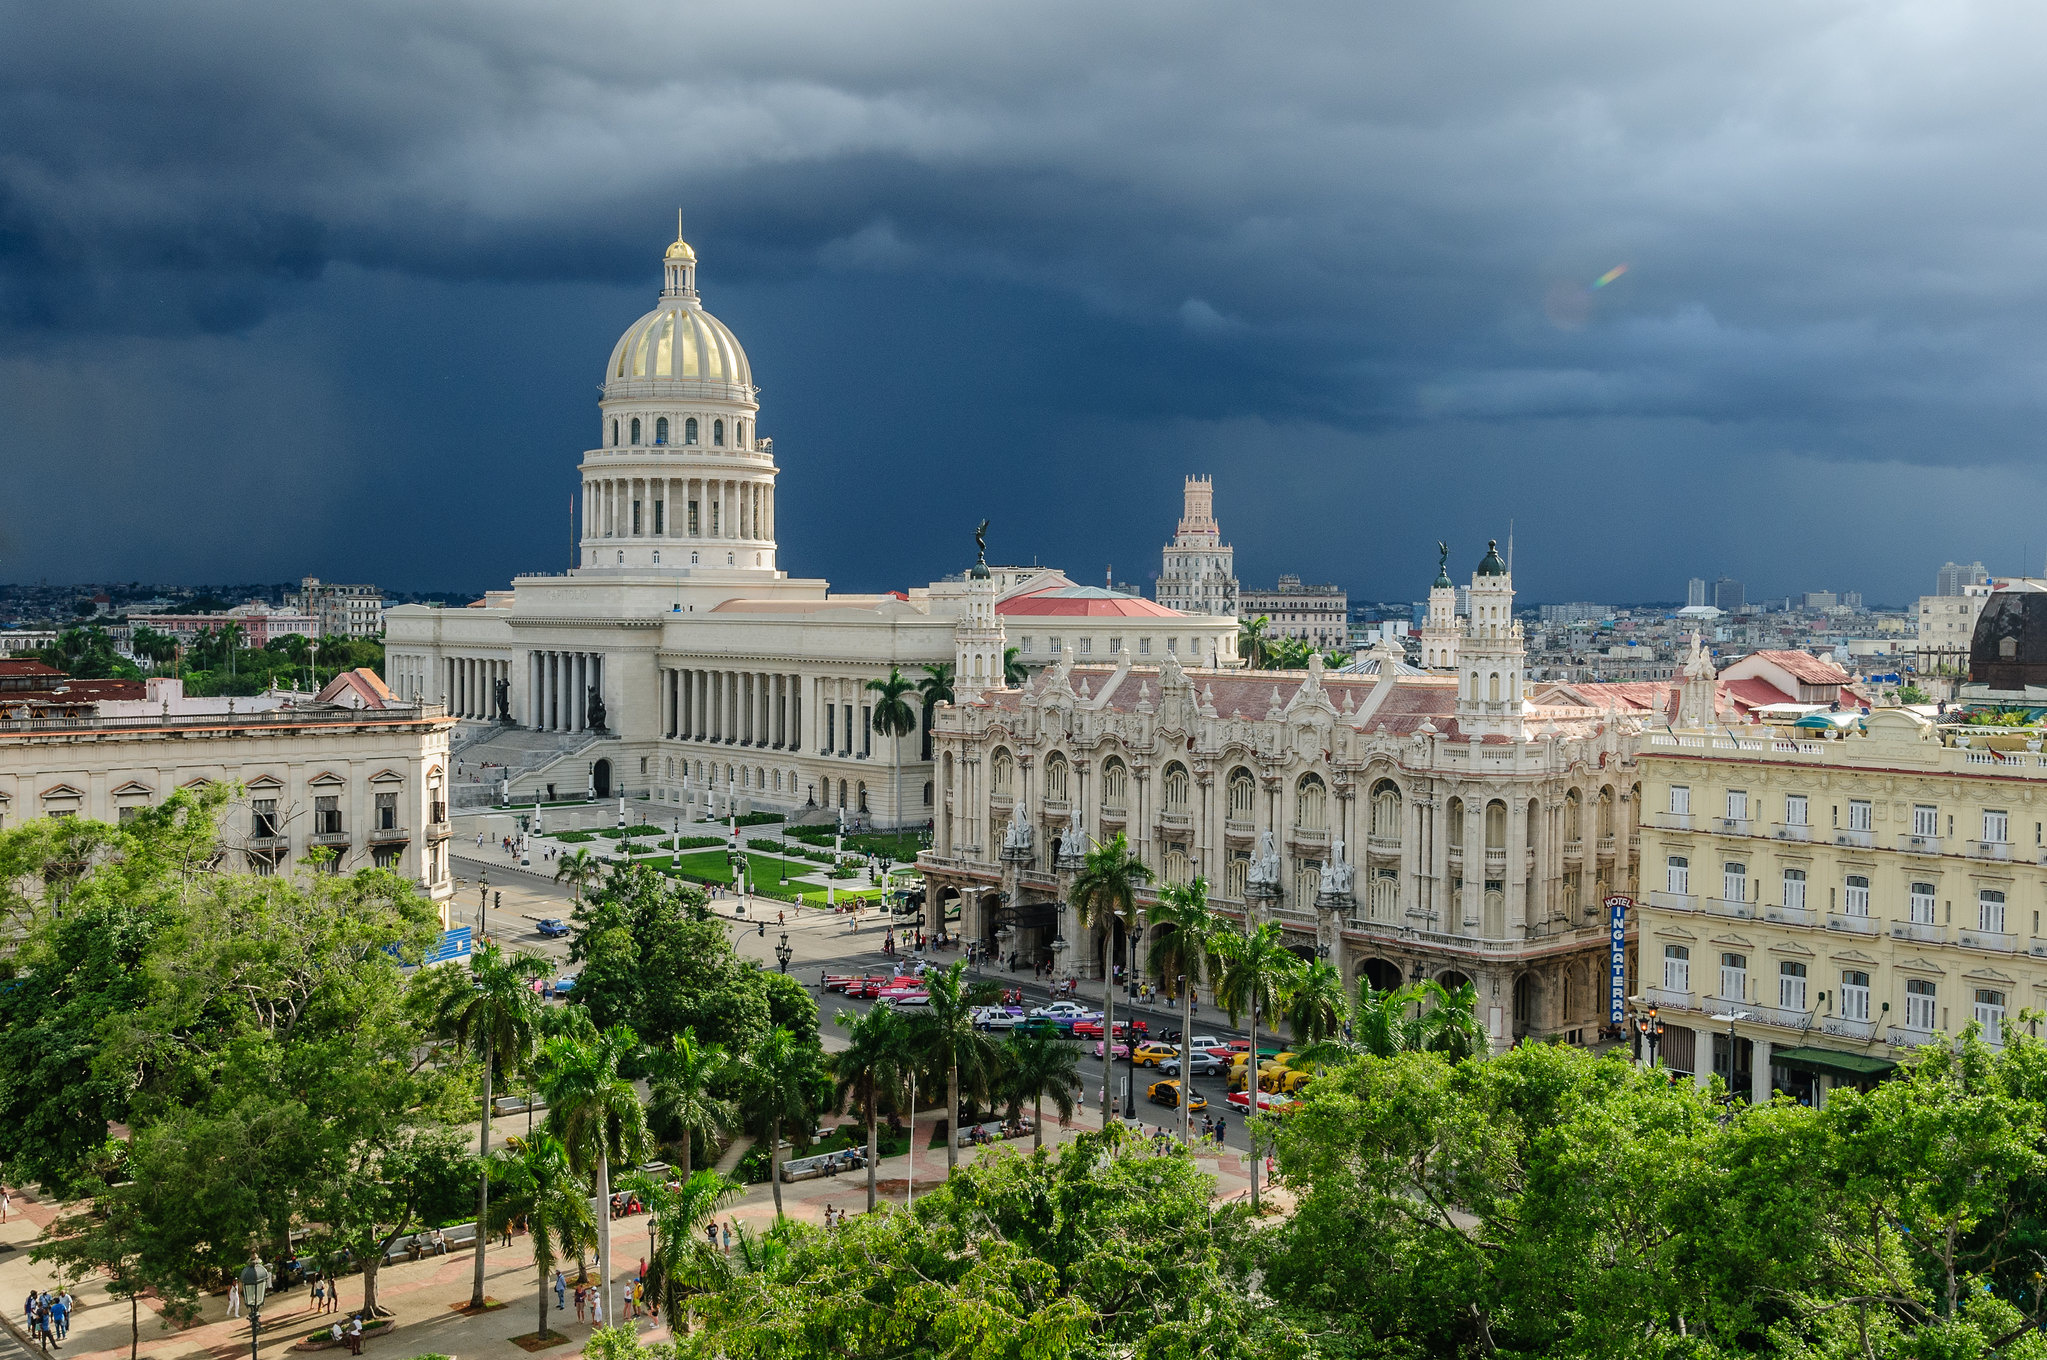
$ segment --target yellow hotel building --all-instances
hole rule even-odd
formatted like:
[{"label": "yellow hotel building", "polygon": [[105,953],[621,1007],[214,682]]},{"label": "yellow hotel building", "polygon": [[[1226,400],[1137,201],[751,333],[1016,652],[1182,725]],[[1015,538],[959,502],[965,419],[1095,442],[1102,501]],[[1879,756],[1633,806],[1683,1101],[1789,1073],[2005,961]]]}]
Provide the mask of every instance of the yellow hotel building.
[{"label": "yellow hotel building", "polygon": [[1656,1007],[1664,1026],[1658,1061],[1705,1084],[1716,1073],[1737,1093],[1762,1101],[1775,1089],[1816,1104],[1838,1083],[1868,1084],[1913,1048],[1977,1024],[1993,1044],[2027,1011],[2047,1005],[2047,938],[2042,937],[2042,907],[2047,904],[2047,762],[2035,732],[1943,724],[1909,709],[1880,709],[1834,733],[1754,726],[1668,729],[1643,736],[1637,1008]]}]

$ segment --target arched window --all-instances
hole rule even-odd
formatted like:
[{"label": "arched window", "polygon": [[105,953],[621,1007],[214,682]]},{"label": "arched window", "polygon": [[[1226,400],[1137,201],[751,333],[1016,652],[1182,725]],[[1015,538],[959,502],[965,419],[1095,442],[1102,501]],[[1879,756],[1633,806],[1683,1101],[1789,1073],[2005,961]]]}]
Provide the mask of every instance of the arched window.
[{"label": "arched window", "polygon": [[846,780],[842,779],[838,783],[838,802],[841,807],[847,806],[847,796],[848,786]]},{"label": "arched window", "polygon": [[613,447],[618,445],[620,432],[618,419],[614,418],[610,423],[610,443]]},{"label": "arched window", "polygon": [[1165,811],[1173,813],[1183,813],[1187,811],[1191,787],[1191,781],[1185,766],[1175,762],[1168,765],[1163,782]]},{"label": "arched window", "polygon": [[1614,836],[1614,792],[1611,786],[1602,787],[1599,796],[1597,825],[1598,835],[1603,841]]},{"label": "arched window", "polygon": [[1296,825],[1302,829],[1314,831],[1325,830],[1327,825],[1327,796],[1326,787],[1319,776],[1311,773],[1303,776],[1297,786],[1297,810]]},{"label": "arched window", "polygon": [[1007,750],[997,750],[992,763],[991,791],[998,797],[1012,797],[1014,790],[1014,762]]},{"label": "arched window", "polygon": [[1237,851],[1232,853],[1226,865],[1224,879],[1224,893],[1228,898],[1242,900],[1247,888],[1250,857],[1247,851]]},{"label": "arched window", "polygon": [[1177,843],[1170,843],[1167,847],[1165,858],[1164,881],[1170,884],[1186,884],[1189,880],[1189,861],[1183,847]]},{"label": "arched window", "polygon": [[698,443],[698,423],[696,417],[689,417],[684,420],[683,439],[684,445],[694,445]]},{"label": "arched window", "polygon": [[1504,803],[1496,800],[1487,805],[1484,818],[1485,830],[1485,845],[1488,850],[1504,850],[1505,846],[1507,811]]},{"label": "arched window", "polygon": [[865,783],[862,781],[857,784],[857,810],[863,814],[869,812],[868,797],[868,791]]},{"label": "arched window", "polygon": [[1122,761],[1112,758],[1105,762],[1102,769],[1101,790],[1102,807],[1106,811],[1120,812],[1124,810],[1127,800],[1128,777],[1127,770]]},{"label": "arched window", "polygon": [[641,422],[639,417],[633,417],[630,423],[630,442],[637,447],[641,442]]},{"label": "arched window", "polygon": [[1447,801],[1445,812],[1446,845],[1450,848],[1461,852],[1464,846],[1465,828],[1465,806],[1462,800],[1454,797]]},{"label": "arched window", "polygon": [[722,447],[725,443],[725,425],[722,419],[713,421],[713,445]]},{"label": "arched window", "polygon": [[1372,838],[1397,842],[1401,834],[1401,800],[1398,786],[1389,780],[1375,784],[1371,798],[1369,834]]},{"label": "arched window", "polygon": [[666,445],[669,441],[669,420],[666,416],[657,418],[655,425],[654,444],[659,445]]},{"label": "arched window", "polygon": [[1047,759],[1045,767],[1045,797],[1048,801],[1063,804],[1069,800],[1069,765],[1063,754],[1055,753]]},{"label": "arched window", "polygon": [[1582,796],[1576,788],[1567,791],[1564,810],[1564,838],[1567,843],[1580,841],[1582,837]]},{"label": "arched window", "polygon": [[932,806],[934,801],[934,789],[932,781],[925,781],[923,788],[923,805],[928,808]]},{"label": "arched window", "polygon": [[1250,772],[1241,767],[1232,771],[1228,780],[1228,816],[1229,820],[1248,821],[1253,820],[1255,797],[1255,782]]},{"label": "arched window", "polygon": [[735,422],[735,444],[741,448],[747,448],[747,422],[743,419]]},{"label": "arched window", "polygon": [[1371,920],[1390,921],[1395,917],[1398,889],[1398,871],[1390,868],[1381,868],[1376,870],[1370,884],[1368,910]]}]

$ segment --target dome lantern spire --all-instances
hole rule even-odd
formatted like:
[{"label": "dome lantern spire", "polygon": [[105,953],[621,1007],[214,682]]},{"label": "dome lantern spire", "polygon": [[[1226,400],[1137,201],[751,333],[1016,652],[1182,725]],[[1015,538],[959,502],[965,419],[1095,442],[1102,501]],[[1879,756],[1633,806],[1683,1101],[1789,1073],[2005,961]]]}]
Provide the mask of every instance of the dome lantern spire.
[{"label": "dome lantern spire", "polygon": [[677,209],[677,237],[664,253],[664,297],[679,297],[693,299],[697,296],[694,281],[696,255],[682,235],[682,211]]}]

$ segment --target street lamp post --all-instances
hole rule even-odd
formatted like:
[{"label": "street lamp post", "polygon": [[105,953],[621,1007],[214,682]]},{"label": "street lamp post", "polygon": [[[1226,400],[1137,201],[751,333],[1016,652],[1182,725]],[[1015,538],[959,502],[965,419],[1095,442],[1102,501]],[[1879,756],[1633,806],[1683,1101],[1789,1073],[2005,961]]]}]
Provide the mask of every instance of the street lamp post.
[{"label": "street lamp post", "polygon": [[486,868],[479,872],[479,901],[478,930],[479,944],[487,935],[487,914],[489,899],[489,886]]},{"label": "street lamp post", "polygon": [[779,942],[774,951],[782,974],[787,974],[793,954],[788,935],[786,931],[781,934]]},{"label": "street lamp post", "polygon": [[1654,1070],[1657,1062],[1657,1054],[1664,1028],[1658,1009],[1654,1004],[1643,1010],[1637,1011],[1634,1017],[1635,1030],[1647,1049],[1647,1069]]},{"label": "street lamp post", "polygon": [[258,1254],[252,1251],[250,1262],[240,1273],[243,1299],[249,1313],[251,1360],[257,1360],[260,1323],[260,1310],[273,1276]]}]

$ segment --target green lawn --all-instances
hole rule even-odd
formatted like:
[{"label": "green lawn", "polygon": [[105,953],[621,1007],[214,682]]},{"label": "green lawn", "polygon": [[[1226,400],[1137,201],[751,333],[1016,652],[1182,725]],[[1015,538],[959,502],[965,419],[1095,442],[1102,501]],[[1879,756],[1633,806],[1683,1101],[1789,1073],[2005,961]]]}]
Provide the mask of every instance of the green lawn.
[{"label": "green lawn", "polygon": [[[732,883],[730,863],[724,852],[700,852],[643,861],[659,868],[670,868],[700,878],[721,883]],[[785,865],[793,879],[807,870],[807,866],[764,855],[748,853],[747,858],[750,874],[756,883],[763,886],[772,886],[779,883]]]}]

